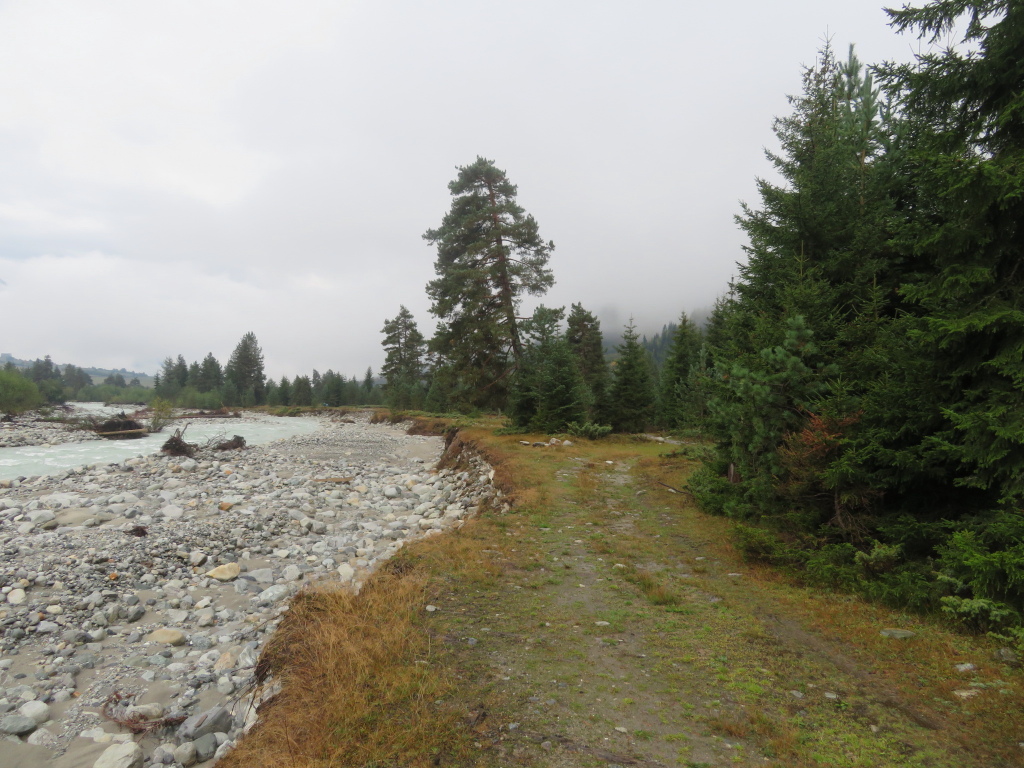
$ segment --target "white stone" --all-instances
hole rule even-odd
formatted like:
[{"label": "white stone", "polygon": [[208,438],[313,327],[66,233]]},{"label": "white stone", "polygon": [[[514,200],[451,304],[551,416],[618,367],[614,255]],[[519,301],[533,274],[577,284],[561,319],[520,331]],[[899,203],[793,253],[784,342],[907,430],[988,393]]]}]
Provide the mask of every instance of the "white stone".
[{"label": "white stone", "polygon": [[266,603],[271,603],[278,602],[289,594],[289,588],[284,585],[273,585],[259,594],[258,598],[259,602]]},{"label": "white stone", "polygon": [[95,762],[92,768],[142,768],[144,757],[143,750],[134,742],[115,744],[107,748]]},{"label": "white stone", "polygon": [[342,563],[337,569],[340,578],[344,581],[351,581],[355,575],[355,571],[353,567],[346,563]]},{"label": "white stone", "polygon": [[196,763],[197,759],[196,750],[193,742],[189,741],[176,747],[173,751],[174,760],[186,768],[189,768]]},{"label": "white stone", "polygon": [[168,519],[179,519],[183,517],[184,513],[180,506],[173,505],[167,505],[160,510],[161,515]]},{"label": "white stone", "polygon": [[50,707],[42,701],[35,700],[24,703],[18,710],[19,713],[34,720],[38,726],[48,720],[50,715]]}]

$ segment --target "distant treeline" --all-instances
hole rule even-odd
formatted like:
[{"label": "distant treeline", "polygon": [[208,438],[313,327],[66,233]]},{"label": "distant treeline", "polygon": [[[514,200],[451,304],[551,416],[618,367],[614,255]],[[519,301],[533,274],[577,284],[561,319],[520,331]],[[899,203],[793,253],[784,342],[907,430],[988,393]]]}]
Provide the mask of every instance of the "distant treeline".
[{"label": "distant treeline", "polygon": [[182,407],[213,409],[222,407],[267,405],[276,406],[303,406],[322,405],[333,406],[375,404],[380,402],[380,391],[374,382],[372,370],[368,368],[362,379],[347,377],[329,370],[322,374],[315,370],[309,376],[299,375],[292,379],[283,376],[278,382],[265,376],[263,354],[254,334],[246,333],[224,366],[210,353],[200,362],[187,363],[182,355],[164,360],[161,370],[154,378],[153,393]]},{"label": "distant treeline", "polygon": [[26,367],[19,367],[9,360],[0,371],[0,413],[16,414],[44,405],[54,405],[69,401],[95,401],[119,404],[146,404],[159,397],[179,407],[214,409],[224,407],[270,405],[276,406],[345,405],[377,404],[382,395],[369,367],[362,379],[355,377],[349,379],[330,370],[323,374],[314,370],[311,376],[300,375],[291,380],[284,376],[278,381],[265,378],[263,354],[254,334],[246,333],[224,367],[210,352],[202,362],[187,363],[182,355],[166,358],[152,388],[144,388],[136,377],[128,381],[119,373],[113,373],[97,386],[84,370],[73,365],[56,366],[49,356]]},{"label": "distant treeline", "polygon": [[153,395],[152,391],[144,388],[136,377],[127,382],[119,372],[109,375],[100,386],[93,383],[93,377],[83,369],[70,364],[60,367],[53,363],[49,355],[42,359],[37,359],[26,367],[17,366],[12,360],[8,360],[0,371],[0,412],[11,414],[18,413],[47,404],[58,404],[71,400],[118,402],[124,403],[148,401]]}]

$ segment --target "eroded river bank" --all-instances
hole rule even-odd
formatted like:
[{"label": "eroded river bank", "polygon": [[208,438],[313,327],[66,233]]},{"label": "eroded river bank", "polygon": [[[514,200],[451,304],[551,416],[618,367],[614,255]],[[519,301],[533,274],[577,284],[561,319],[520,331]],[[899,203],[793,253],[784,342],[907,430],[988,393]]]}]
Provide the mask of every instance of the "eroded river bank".
[{"label": "eroded river bank", "polygon": [[442,438],[406,435],[401,428],[370,424],[364,415],[351,422],[319,417],[304,434],[236,451],[203,451],[193,459],[137,455],[111,463],[91,464],[0,486],[0,730],[10,742],[0,753],[0,766],[125,766],[202,764],[224,754],[256,718],[251,683],[260,652],[295,591],[314,579],[355,581],[410,540],[456,526],[494,494],[488,466],[478,462],[468,471],[432,470],[444,448]]}]

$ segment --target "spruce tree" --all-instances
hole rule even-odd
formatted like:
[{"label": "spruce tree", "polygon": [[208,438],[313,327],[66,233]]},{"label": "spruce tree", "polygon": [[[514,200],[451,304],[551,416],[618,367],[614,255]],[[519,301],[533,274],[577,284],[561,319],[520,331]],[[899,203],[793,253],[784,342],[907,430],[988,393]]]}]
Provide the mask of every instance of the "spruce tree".
[{"label": "spruce tree", "polygon": [[292,385],[287,376],[282,376],[277,386],[277,397],[279,401],[278,404],[287,406],[292,404]]},{"label": "spruce tree", "polygon": [[367,403],[371,402],[371,398],[374,388],[374,379],[372,367],[368,367],[365,372],[361,386],[362,390],[361,398],[363,402]]},{"label": "spruce tree", "polygon": [[514,377],[510,395],[509,414],[515,424],[538,432],[551,433],[563,431],[568,423],[586,421],[587,391],[575,357],[559,326],[564,314],[564,308],[552,309],[541,305],[535,311],[532,317],[523,323],[524,353],[522,362]]},{"label": "spruce tree", "polygon": [[336,373],[329,369],[323,374],[322,383],[322,393],[320,402],[324,402],[331,407],[336,407],[346,404],[346,381],[344,376]]},{"label": "spruce tree", "polygon": [[386,321],[382,330],[385,337],[382,343],[386,353],[386,359],[380,373],[386,380],[384,388],[385,402],[392,408],[412,408],[416,402],[422,404],[422,383],[424,372],[425,341],[408,309],[402,304],[399,314],[393,319]]},{"label": "spruce tree", "polygon": [[175,371],[175,360],[169,356],[163,360],[161,369],[158,375],[159,381],[154,381],[154,388],[157,395],[165,399],[174,401],[180,393],[181,387],[178,381],[178,377]]},{"label": "spruce tree", "polygon": [[239,397],[242,404],[260,404],[264,398],[264,384],[265,380],[263,354],[255,336],[252,332],[248,332],[242,338],[233,352],[225,369],[225,379],[232,384]]},{"label": "spruce tree", "polygon": [[640,343],[632,318],[625,328],[622,344],[617,347],[619,355],[615,365],[610,395],[611,424],[615,431],[635,433],[643,431],[653,419],[655,400],[649,357]]},{"label": "spruce tree", "polygon": [[675,328],[665,358],[660,375],[658,410],[660,423],[670,429],[692,424],[697,420],[696,412],[698,408],[694,387],[694,380],[702,341],[700,332],[684,314]]},{"label": "spruce tree", "polygon": [[184,389],[189,383],[189,368],[184,356],[179,354],[174,364],[171,369],[170,374],[173,378],[175,385],[180,389]]},{"label": "spruce tree", "polygon": [[308,406],[312,405],[312,387],[310,379],[305,376],[296,376],[292,383],[290,395],[290,404],[296,406]]},{"label": "spruce tree", "polygon": [[268,378],[264,387],[266,404],[272,406],[277,406],[286,405],[282,401],[279,386],[272,378]]},{"label": "spruce tree", "polygon": [[220,388],[223,384],[223,372],[219,361],[215,358],[211,352],[205,357],[200,365],[199,375],[196,384],[197,389],[202,393],[209,392]]},{"label": "spruce tree", "polygon": [[523,347],[517,315],[523,293],[542,295],[554,282],[547,263],[554,244],[541,239],[536,221],[516,202],[517,189],[491,161],[479,156],[473,164],[459,168],[458,177],[448,185],[454,200],[440,227],[424,233],[424,238],[437,248],[436,277],[426,288],[432,303],[431,312],[441,320],[429,346],[460,379],[455,391],[479,406],[503,406],[509,375],[522,360]]},{"label": "spruce tree", "polygon": [[325,402],[324,393],[324,387],[322,375],[315,368],[310,376],[311,385],[313,392],[313,401],[316,405]]},{"label": "spruce tree", "polygon": [[937,375],[945,386],[948,426],[935,439],[935,444],[964,467],[960,483],[993,489],[1012,505],[1024,501],[1024,268],[1024,75],[1024,7],[1010,0],[942,0],[889,13],[897,30],[914,30],[930,42],[944,41],[950,33],[963,29],[962,44],[919,56],[915,64],[886,69],[887,81],[896,91],[910,126],[910,156],[920,199],[928,204],[911,212],[901,238],[905,248],[923,257],[927,267],[920,279],[908,282],[905,294],[925,311],[924,337],[940,363]]},{"label": "spruce tree", "polygon": [[589,391],[588,408],[588,419],[594,423],[607,424],[609,419],[608,395],[609,379],[609,371],[604,354],[604,343],[599,320],[591,313],[583,308],[581,304],[572,304],[568,318],[565,338],[575,358],[585,384]]}]

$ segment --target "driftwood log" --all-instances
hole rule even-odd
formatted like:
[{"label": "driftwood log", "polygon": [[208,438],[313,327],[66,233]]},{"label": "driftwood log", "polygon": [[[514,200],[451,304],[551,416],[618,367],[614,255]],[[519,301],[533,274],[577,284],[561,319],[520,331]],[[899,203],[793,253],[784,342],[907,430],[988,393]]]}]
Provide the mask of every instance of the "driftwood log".
[{"label": "driftwood log", "polygon": [[122,412],[112,418],[97,424],[94,428],[95,433],[107,439],[124,439],[141,438],[146,432],[144,425],[129,417]]},{"label": "driftwood log", "polygon": [[184,430],[176,429],[173,436],[166,441],[162,446],[161,451],[166,454],[172,456],[183,456],[191,458],[198,449],[198,445],[191,443],[187,443],[184,439],[184,434],[187,429],[187,424]]},{"label": "driftwood log", "polygon": [[246,446],[246,442],[245,438],[239,435],[234,435],[231,440],[218,443],[215,447],[216,450],[231,450],[244,449]]}]

